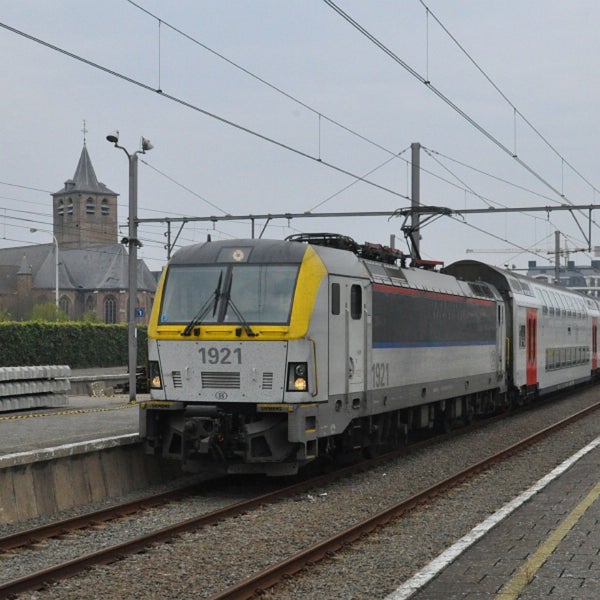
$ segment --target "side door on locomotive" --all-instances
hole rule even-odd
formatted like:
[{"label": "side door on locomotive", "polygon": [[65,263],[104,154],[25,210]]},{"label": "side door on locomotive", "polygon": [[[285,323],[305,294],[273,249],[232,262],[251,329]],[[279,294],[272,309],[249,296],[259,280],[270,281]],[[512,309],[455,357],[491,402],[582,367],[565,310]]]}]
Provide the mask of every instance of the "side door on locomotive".
[{"label": "side door on locomotive", "polygon": [[370,333],[369,280],[329,275],[329,398],[339,398],[350,399],[359,406],[365,395],[368,378],[368,340]]}]

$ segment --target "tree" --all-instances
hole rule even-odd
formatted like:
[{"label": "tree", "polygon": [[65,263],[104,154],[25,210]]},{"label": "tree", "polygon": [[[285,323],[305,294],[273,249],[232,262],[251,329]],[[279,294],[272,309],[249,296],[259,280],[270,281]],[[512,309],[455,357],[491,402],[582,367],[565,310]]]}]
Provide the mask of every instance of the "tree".
[{"label": "tree", "polygon": [[87,311],[89,312],[84,313],[81,320],[85,323],[100,323],[102,322],[100,318],[96,313],[92,311]]},{"label": "tree", "polygon": [[0,322],[6,322],[14,320],[11,314],[8,310],[4,309],[0,309]]},{"label": "tree", "polygon": [[51,302],[46,302],[44,303],[34,305],[32,313],[32,321],[53,322],[64,322],[68,320],[68,316]]}]

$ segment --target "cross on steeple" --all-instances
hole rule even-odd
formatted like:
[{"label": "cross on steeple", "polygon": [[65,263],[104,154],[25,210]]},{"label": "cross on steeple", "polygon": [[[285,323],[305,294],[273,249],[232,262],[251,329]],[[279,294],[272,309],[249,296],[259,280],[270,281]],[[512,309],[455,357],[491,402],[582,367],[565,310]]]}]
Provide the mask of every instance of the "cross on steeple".
[{"label": "cross on steeple", "polygon": [[88,131],[86,127],[86,121],[84,118],[83,123],[83,129],[81,130],[83,133],[83,144],[85,147],[86,143],[86,135]]}]

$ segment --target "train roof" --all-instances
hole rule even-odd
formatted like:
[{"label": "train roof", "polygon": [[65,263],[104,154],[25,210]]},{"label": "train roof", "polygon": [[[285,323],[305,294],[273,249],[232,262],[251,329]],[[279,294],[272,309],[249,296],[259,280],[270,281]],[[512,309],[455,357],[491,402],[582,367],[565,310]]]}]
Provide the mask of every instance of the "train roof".
[{"label": "train roof", "polygon": [[[363,256],[353,247],[348,246],[346,242],[355,244],[351,238],[335,237],[343,246],[326,243],[312,243],[312,239],[297,238],[284,240],[248,239],[223,240],[206,242],[185,247],[177,251],[171,259],[170,265],[224,263],[273,264],[301,264],[309,246],[319,256],[329,274],[366,279],[376,284],[397,287],[405,287],[424,291],[494,300],[500,299],[495,289],[479,277],[467,282],[462,281],[452,273],[445,273],[428,269],[396,266],[393,261],[394,255],[384,247],[369,245],[366,256],[384,257],[377,260]],[[323,238],[327,243],[330,238]],[[380,253],[382,247],[386,252]]]},{"label": "train roof", "polygon": [[597,311],[598,307],[596,300],[578,291],[554,285],[506,270],[477,261],[470,260],[456,261],[444,269],[445,272],[458,278],[473,281],[484,281],[492,285],[505,297],[510,293],[521,297],[525,300],[530,297],[533,302],[540,302],[544,304],[550,300],[546,295],[549,293],[563,297],[576,298],[578,304],[583,302],[588,310]]},{"label": "train roof", "polygon": [[182,248],[175,253],[169,263],[173,265],[219,263],[233,263],[238,262],[251,263],[301,264],[307,247],[300,244],[293,244],[280,240],[250,239],[235,239],[204,242]]}]

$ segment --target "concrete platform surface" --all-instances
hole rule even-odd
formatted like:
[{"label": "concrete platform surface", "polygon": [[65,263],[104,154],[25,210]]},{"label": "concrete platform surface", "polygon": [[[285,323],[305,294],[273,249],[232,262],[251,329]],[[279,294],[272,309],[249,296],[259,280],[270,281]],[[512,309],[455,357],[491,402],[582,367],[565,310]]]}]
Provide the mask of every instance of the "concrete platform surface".
[{"label": "concrete platform surface", "polygon": [[[47,409],[41,408],[0,414],[0,463],[4,455],[40,450],[63,445],[109,437],[128,435],[137,435],[139,428],[138,422],[139,410],[137,404],[129,404],[129,398],[126,394],[104,397],[80,396],[69,396],[67,406]],[[140,401],[148,399],[148,395],[139,394],[136,398]]]},{"label": "concrete platform surface", "polygon": [[529,489],[478,526],[389,596],[386,600],[414,600],[461,599],[478,600],[492,598],[503,600],[515,599],[590,600],[600,598],[600,438],[597,438]]}]

